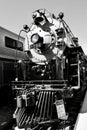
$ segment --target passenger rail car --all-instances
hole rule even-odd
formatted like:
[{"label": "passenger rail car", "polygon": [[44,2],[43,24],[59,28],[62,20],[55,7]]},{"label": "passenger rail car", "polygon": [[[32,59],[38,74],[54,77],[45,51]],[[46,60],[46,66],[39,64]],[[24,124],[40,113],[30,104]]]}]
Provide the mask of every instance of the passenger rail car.
[{"label": "passenger rail car", "polygon": [[16,120],[16,128],[19,129],[23,128],[25,130],[73,130],[78,113],[79,113],[86,89],[86,74],[87,60],[81,46],[79,46],[78,42],[78,38],[74,37],[74,36],[69,27],[63,19],[64,14],[60,12],[58,17],[57,17],[53,14],[50,13],[44,9],[44,10],[40,9],[35,11],[32,16],[33,18],[33,22],[31,26],[32,27],[25,26],[24,28],[26,33],[25,52],[28,56],[28,60],[24,61],[21,62],[23,70],[23,73],[25,77],[23,81],[12,81],[12,86],[15,96],[16,94],[17,106],[16,110],[14,113],[14,117]]},{"label": "passenger rail car", "polygon": [[[18,35],[2,27],[0,27],[0,105],[3,105],[3,103],[9,102],[7,101],[8,97],[9,93],[10,95],[9,88],[10,90],[9,85],[10,81],[14,80],[16,77],[16,66],[15,68],[16,64],[15,64],[16,62],[15,61],[20,59],[24,59],[25,58],[24,47],[23,49],[24,43],[23,45],[24,41],[24,38],[22,37],[20,37],[20,41],[18,41]],[[10,98],[9,96],[9,100],[10,102]]]}]

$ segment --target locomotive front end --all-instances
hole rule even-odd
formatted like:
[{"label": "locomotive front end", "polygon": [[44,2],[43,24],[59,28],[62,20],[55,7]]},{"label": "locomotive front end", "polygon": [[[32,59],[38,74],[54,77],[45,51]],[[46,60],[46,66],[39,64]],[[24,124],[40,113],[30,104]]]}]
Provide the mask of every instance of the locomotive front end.
[{"label": "locomotive front end", "polygon": [[63,19],[64,14],[60,13],[58,17],[57,17],[53,14],[50,13],[44,9],[42,9],[34,11],[32,16],[33,18],[33,22],[31,26],[32,27],[27,28],[27,27],[24,28],[26,32],[25,48],[25,52],[28,58],[28,61],[24,61],[26,62],[21,64],[26,66],[24,71],[26,71],[26,75],[23,76],[26,77],[23,81],[18,81],[12,82],[13,88],[15,92],[17,101],[17,108],[14,114],[16,119],[18,129],[19,128],[23,128],[26,130],[73,130],[78,113],[81,106],[81,104],[85,90],[86,86],[85,75],[86,62],[84,53],[82,49],[79,45],[78,43],[78,39],[74,36],[69,27]]}]

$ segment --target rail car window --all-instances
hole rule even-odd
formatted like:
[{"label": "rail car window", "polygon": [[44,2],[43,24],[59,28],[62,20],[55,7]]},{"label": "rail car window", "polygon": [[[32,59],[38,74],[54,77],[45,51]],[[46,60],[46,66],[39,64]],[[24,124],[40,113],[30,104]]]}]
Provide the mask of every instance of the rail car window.
[{"label": "rail car window", "polygon": [[17,49],[18,50],[23,51],[23,43],[14,39],[10,38],[6,36],[5,39],[5,46],[13,49]]}]

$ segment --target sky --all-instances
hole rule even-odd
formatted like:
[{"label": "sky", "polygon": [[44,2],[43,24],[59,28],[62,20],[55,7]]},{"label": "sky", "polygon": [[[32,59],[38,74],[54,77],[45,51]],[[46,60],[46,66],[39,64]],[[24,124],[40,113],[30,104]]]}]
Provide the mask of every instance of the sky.
[{"label": "sky", "polygon": [[43,8],[47,9],[49,12],[54,13],[57,17],[60,11],[64,13],[64,19],[70,28],[74,35],[75,36],[79,38],[79,43],[82,47],[86,55],[87,53],[87,19],[87,0],[0,0],[0,26],[1,26],[13,32],[18,34],[20,30],[21,29],[22,29],[24,24],[26,24],[30,25],[32,21],[32,12],[38,9]]}]

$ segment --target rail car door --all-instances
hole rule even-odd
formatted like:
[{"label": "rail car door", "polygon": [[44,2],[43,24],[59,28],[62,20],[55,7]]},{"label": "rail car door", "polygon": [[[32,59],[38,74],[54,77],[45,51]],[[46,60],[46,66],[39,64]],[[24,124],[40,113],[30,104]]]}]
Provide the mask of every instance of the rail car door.
[{"label": "rail car door", "polygon": [[14,63],[8,62],[4,62],[3,65],[3,80],[4,84],[8,83],[13,80],[15,79],[15,72]]},{"label": "rail car door", "polygon": [[4,61],[3,62],[3,84],[2,93],[3,93],[2,97],[4,104],[8,104],[6,105],[11,104],[13,103],[12,90],[10,85],[10,81],[14,80],[15,78],[15,73],[14,62]]}]

